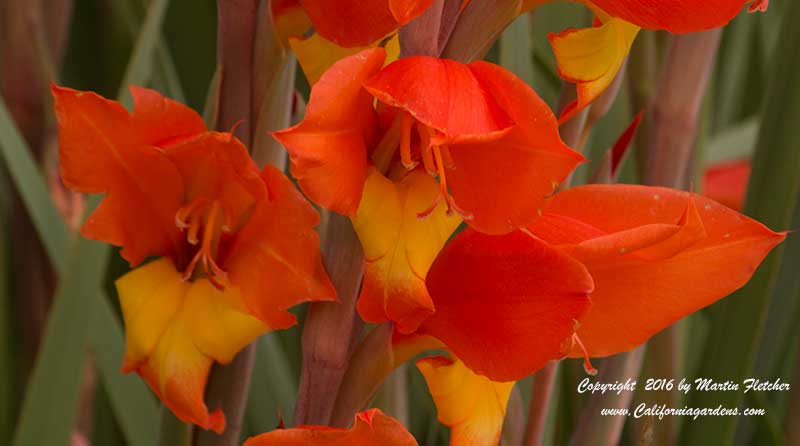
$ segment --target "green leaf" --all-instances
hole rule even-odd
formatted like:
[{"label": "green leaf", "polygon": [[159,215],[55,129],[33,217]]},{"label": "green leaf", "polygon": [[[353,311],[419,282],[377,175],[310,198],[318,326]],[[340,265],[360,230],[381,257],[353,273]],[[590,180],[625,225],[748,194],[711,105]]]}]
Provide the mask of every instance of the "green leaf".
[{"label": "green leaf", "polygon": [[[71,251],[68,247],[69,233],[48,195],[46,184],[22,139],[14,127],[5,105],[0,100],[0,146],[15,183],[42,239],[49,257],[60,274],[61,280],[47,324],[43,341],[27,390],[14,440],[14,446],[67,445],[75,418],[83,367],[90,340],[99,344],[117,340],[117,348],[109,350],[109,345],[93,345],[100,353],[101,371],[108,374],[112,354],[118,356],[122,344],[118,321],[107,317],[113,313],[103,305],[109,305],[99,292],[105,273],[111,247],[80,238]],[[109,392],[128,435],[135,436],[127,440],[138,446],[145,446],[154,443],[148,435],[154,423],[146,414],[154,412],[154,403],[148,404],[141,385],[129,386],[130,382],[105,376],[106,384],[116,384],[116,388],[109,386]],[[168,0],[153,0],[126,71],[124,85],[145,83],[152,70],[152,59],[157,38],[168,4]],[[100,328],[116,325],[116,330],[92,334],[93,322]],[[133,398],[133,404],[128,404],[128,398]]]},{"label": "green leaf", "polygon": [[[40,171],[31,155],[23,138],[16,128],[4,101],[0,98],[0,149],[9,173],[24,204],[29,214],[36,225],[43,245],[53,261],[56,261],[54,253],[66,253],[70,240],[66,226],[58,212],[51,202],[48,189]],[[61,263],[67,259],[57,259]]]},{"label": "green leaf", "polygon": [[76,419],[80,385],[83,377],[82,371],[85,364],[91,321],[97,305],[96,299],[104,274],[110,251],[109,246],[80,238],[69,255],[64,257],[68,264],[55,297],[33,372],[30,379],[13,443],[16,446],[69,445],[71,431]]},{"label": "green leaf", "polygon": [[[796,74],[800,67],[800,28],[795,25],[800,18],[800,2],[790,2],[787,7],[774,62],[772,77],[768,87],[766,107],[759,136],[745,208],[745,212],[774,229],[784,229],[789,227],[797,203],[800,186],[800,130],[796,124],[800,119],[800,85],[796,81]],[[712,313],[712,327],[703,361],[698,376],[715,379],[740,381],[753,373],[757,347],[762,339],[767,311],[775,291],[784,251],[783,247],[778,247],[765,261],[749,283],[733,296],[718,305]],[[684,432],[682,444],[732,444],[738,419],[734,417],[707,417],[700,423],[688,423]],[[743,392],[696,392],[690,405],[694,407],[737,407],[742,404]]]},{"label": "green leaf", "polygon": [[251,380],[251,385],[246,414],[248,424],[253,433],[259,433],[274,429],[282,417],[287,425],[292,425],[292,419],[298,384],[276,333],[270,333],[256,340],[256,358]]},{"label": "green leaf", "polygon": [[90,332],[91,343],[98,369],[112,408],[119,415],[118,422],[129,444],[133,446],[150,446],[155,437],[158,424],[158,405],[144,382],[135,374],[121,374],[120,369],[124,357],[125,345],[121,325],[104,292],[98,295]]}]

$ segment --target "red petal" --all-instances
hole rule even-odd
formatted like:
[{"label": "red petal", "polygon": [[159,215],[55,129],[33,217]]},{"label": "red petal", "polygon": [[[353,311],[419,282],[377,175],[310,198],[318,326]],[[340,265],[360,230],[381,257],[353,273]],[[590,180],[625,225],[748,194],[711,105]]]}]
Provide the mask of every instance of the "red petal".
[{"label": "red petal", "polygon": [[139,264],[147,255],[176,255],[182,238],[174,222],[174,216],[183,200],[183,185],[178,171],[155,145],[182,139],[195,132],[202,130],[186,107],[163,98],[155,92],[139,89],[132,90],[137,102],[136,111],[132,116],[117,102],[107,100],[93,93],[53,86],[52,91],[55,98],[55,109],[59,127],[61,175],[66,185],[76,191],[86,193],[106,193],[106,197],[84,225],[82,232],[84,236],[123,247],[121,255],[133,265]]},{"label": "red petal", "polygon": [[497,140],[483,143],[455,144],[450,148],[456,169],[449,172],[447,178],[454,197],[460,207],[475,217],[467,223],[483,232],[493,234],[506,233],[531,223],[538,215],[538,211],[546,197],[553,193],[555,188],[584,158],[564,144],[559,135],[557,121],[549,108],[528,85],[508,71],[495,65],[483,62],[476,62],[469,67],[485,89],[516,124],[509,133]]},{"label": "red petal", "polygon": [[350,429],[343,429],[320,426],[302,426],[290,429],[279,429],[250,438],[245,442],[245,446],[416,446],[417,443],[411,434],[407,432],[400,422],[384,414],[378,409],[371,409],[356,415],[354,426]]},{"label": "red petal", "polygon": [[[555,196],[540,219],[530,229],[536,236],[576,253],[585,263],[595,282],[591,309],[581,318],[578,333],[592,356],[605,356],[635,348],[654,334],[683,317],[713,303],[744,285],[769,251],[784,239],[784,234],[775,233],[759,223],[699,195],[663,188],[615,185],[593,185],[570,189]],[[570,355],[580,356],[579,350]]]},{"label": "red petal", "polygon": [[373,99],[362,87],[363,81],[382,67],[386,52],[381,48],[367,50],[341,60],[332,66],[321,78],[312,90],[304,120],[296,126],[274,133],[274,137],[286,147],[291,159],[291,172],[310,199],[326,208],[343,214],[352,215],[357,209],[366,176],[367,148],[377,132],[377,118],[372,104]]},{"label": "red petal", "polygon": [[389,0],[389,6],[392,13],[399,24],[405,24],[420,15],[431,6],[434,0]]},{"label": "red petal", "polygon": [[736,16],[750,0],[707,0],[703,1],[691,0],[590,0],[597,6],[612,16],[621,18],[644,28],[656,30],[667,30],[674,33],[684,33],[695,32],[723,26]]},{"label": "red petal", "polygon": [[336,293],[322,265],[319,249],[319,237],[313,228],[319,223],[319,215],[281,172],[268,165],[261,175],[269,192],[269,199],[258,202],[246,224],[238,233],[230,246],[221,266],[229,273],[231,283],[239,287],[249,310],[273,329],[286,328],[296,323],[295,316],[285,310],[305,301],[331,301],[336,299]]},{"label": "red petal", "polygon": [[401,25],[406,23],[422,13],[431,5],[432,0],[301,0],[301,4],[310,17],[315,29],[319,34],[343,47],[365,46],[392,33]]},{"label": "red petal", "polygon": [[428,272],[427,284],[437,312],[423,323],[420,332],[437,337],[472,370],[495,381],[508,381],[520,379],[543,367],[547,361],[563,356],[562,343],[572,335],[576,320],[589,306],[588,294],[593,290],[592,279],[583,265],[541,241],[518,231],[504,236],[488,236],[467,228],[446,246]]},{"label": "red petal", "polygon": [[400,59],[390,64],[366,82],[365,87],[379,100],[391,106],[405,109],[420,122],[441,132],[451,141],[466,138],[490,138],[498,136],[513,123],[490,95],[484,90],[476,77],[467,65],[451,60],[420,56],[415,56]]}]

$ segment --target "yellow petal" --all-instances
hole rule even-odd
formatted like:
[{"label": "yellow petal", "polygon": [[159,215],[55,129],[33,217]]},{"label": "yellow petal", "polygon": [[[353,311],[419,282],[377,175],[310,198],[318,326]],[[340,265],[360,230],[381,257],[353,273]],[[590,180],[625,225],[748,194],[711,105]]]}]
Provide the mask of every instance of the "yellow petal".
[{"label": "yellow petal", "polygon": [[414,331],[422,321],[434,311],[433,304],[426,289],[424,279],[431,264],[449,237],[462,221],[457,216],[447,217],[445,204],[443,199],[434,211],[423,220],[417,216],[433,204],[439,193],[439,186],[436,180],[421,170],[413,171],[397,182],[393,182],[373,169],[367,178],[361,202],[353,223],[365,253],[365,278],[358,304],[359,313],[366,321],[378,323],[387,320],[395,321],[398,331],[405,333]]},{"label": "yellow petal", "polygon": [[[358,53],[368,48],[373,48],[379,45],[384,39],[380,39],[367,46],[361,47],[345,48],[340,46],[316,33],[306,39],[296,38],[290,38],[289,42],[311,87],[316,83],[325,71],[338,61],[344,58]],[[387,55],[385,65],[398,59],[400,50],[398,35],[394,35],[385,45]]]},{"label": "yellow petal", "polygon": [[559,73],[563,78],[578,85],[578,100],[575,107],[571,107],[569,111],[573,113],[592,103],[613,81],[625,60],[640,28],[623,20],[602,15],[597,16],[602,24],[596,27],[581,29],[571,29],[548,36],[557,60]]},{"label": "yellow petal", "polygon": [[227,286],[222,290],[215,288],[206,278],[186,282],[169,259],[161,258],[131,271],[116,282],[126,327],[126,348],[125,371],[136,370],[148,383],[161,400],[182,420],[196,424],[206,429],[221,431],[224,427],[224,415],[218,410],[210,414],[204,402],[205,387],[212,362],[228,363],[238,351],[268,330],[267,326],[247,312],[237,287]]},{"label": "yellow petal", "polygon": [[116,281],[126,332],[126,351],[124,371],[130,371],[149,356],[168,327],[171,321],[182,305],[188,285],[181,277],[169,259],[161,258],[133,270]]},{"label": "yellow petal", "polygon": [[416,365],[425,378],[437,409],[439,421],[451,428],[451,446],[495,446],[499,444],[507,404],[514,382],[502,383],[493,382],[484,376],[476,375],[460,361],[439,356],[419,360]]}]

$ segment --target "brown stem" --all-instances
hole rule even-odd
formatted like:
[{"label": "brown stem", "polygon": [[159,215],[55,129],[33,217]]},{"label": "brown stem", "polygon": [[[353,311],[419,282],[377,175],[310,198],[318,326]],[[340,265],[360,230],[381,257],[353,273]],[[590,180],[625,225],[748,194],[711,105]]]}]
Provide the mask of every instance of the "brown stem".
[{"label": "brown stem", "polygon": [[696,138],[699,113],[715,58],[716,52],[721,34],[721,30],[717,29],[705,32],[675,36],[667,53],[648,115],[645,130],[646,149],[648,156],[644,178],[644,184],[674,187],[683,187],[687,186],[686,167],[689,163]]},{"label": "brown stem", "polygon": [[195,446],[230,446],[237,445],[240,437],[250,384],[252,370],[255,357],[255,344],[251,343],[236,355],[233,361],[226,366],[215,366],[212,371],[206,392],[206,403],[211,411],[220,406],[226,417],[226,428],[222,434],[217,434],[212,431],[195,430]]},{"label": "brown stem", "polygon": [[[251,146],[252,112],[252,94],[254,66],[253,58],[258,15],[259,0],[218,0],[218,61],[222,74],[219,98],[219,111],[217,126],[220,130],[227,131],[235,128],[235,134],[247,147]],[[237,354],[232,363],[226,366],[215,365],[211,372],[206,391],[206,403],[212,410],[220,406],[226,416],[226,429],[221,435],[210,431],[196,430],[194,441],[195,446],[232,446],[238,443],[247,401],[250,381],[254,361],[255,347],[251,344]]]},{"label": "brown stem", "polygon": [[[624,391],[619,395],[613,392],[603,394],[597,393],[591,396],[582,410],[577,427],[570,441],[570,446],[595,445],[610,445],[619,444],[619,440],[626,417],[605,417],[600,415],[601,409],[617,409],[628,408],[632,401],[633,391]],[[619,381],[624,383],[627,379],[636,380],[643,362],[645,350],[645,345],[634,350],[611,357],[604,362],[597,381],[605,383]]]},{"label": "brown stem", "polygon": [[421,15],[405,26],[401,28],[399,32],[401,49],[401,58],[413,55],[425,55],[435,57],[440,56],[447,42],[460,14],[461,0],[434,0],[430,7]]},{"label": "brown stem", "polygon": [[[713,66],[722,30],[718,29],[699,33],[675,36],[666,55],[646,122],[644,138],[644,153],[648,156],[643,182],[648,185],[687,189],[689,185],[688,168],[692,160],[697,137],[698,117]],[[654,376],[672,379],[679,377],[682,362],[680,345],[681,333],[678,325],[672,325],[649,340],[648,359],[648,371]],[[676,440],[678,425],[672,416],[653,424],[651,433],[659,444],[673,444]],[[678,405],[678,393],[674,392],[647,393],[648,403],[667,404],[670,408]],[[643,428],[633,429],[634,435],[642,432]]]},{"label": "brown stem", "polygon": [[559,363],[558,361],[552,361],[533,376],[533,385],[529,411],[523,443],[524,446],[541,446],[545,429],[545,425],[547,418],[550,399],[552,395],[553,390]]},{"label": "brown stem", "polygon": [[218,0],[218,26],[217,49],[218,63],[222,71],[218,128],[224,131],[232,130],[236,125],[235,134],[246,146],[250,147],[253,123],[252,110],[252,91],[254,67],[254,47],[258,16],[259,0]]},{"label": "brown stem", "polygon": [[[325,229],[324,240],[324,264],[338,295],[340,303],[312,303],[309,307],[303,329],[302,343],[303,357],[297,403],[294,418],[296,425],[307,424],[326,425],[330,423],[338,392],[344,377],[352,351],[364,325],[356,313],[355,304],[360,288],[363,271],[363,255],[359,241],[348,218],[338,214],[331,214]],[[344,419],[352,420],[352,414],[344,414]]]}]

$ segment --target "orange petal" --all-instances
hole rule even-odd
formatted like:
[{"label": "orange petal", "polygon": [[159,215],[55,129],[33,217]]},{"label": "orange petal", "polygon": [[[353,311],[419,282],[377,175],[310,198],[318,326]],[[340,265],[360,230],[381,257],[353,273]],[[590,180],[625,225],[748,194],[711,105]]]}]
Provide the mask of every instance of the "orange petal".
[{"label": "orange petal", "polygon": [[153,91],[136,88],[131,89],[137,105],[134,112],[130,114],[117,102],[107,100],[93,93],[52,86],[59,129],[61,175],[66,185],[76,191],[84,193],[106,193],[104,200],[86,222],[82,230],[85,237],[106,242],[122,247],[122,256],[134,266],[150,255],[177,255],[182,237],[174,223],[174,215],[183,201],[183,186],[177,170],[156,145],[167,145],[185,139],[205,130],[195,113],[184,106],[164,98]]},{"label": "orange petal", "polygon": [[417,442],[399,421],[385,415],[378,409],[370,409],[355,416],[354,426],[349,429],[343,429],[320,426],[302,426],[290,429],[279,429],[250,438],[245,442],[245,446],[416,446]]},{"label": "orange petal", "polygon": [[432,262],[448,238],[461,222],[460,217],[447,217],[445,201],[440,202],[434,211],[424,219],[419,219],[418,214],[429,208],[439,193],[439,187],[435,179],[421,170],[413,171],[398,182],[393,182],[373,169],[367,179],[361,204],[352,222],[363,247],[366,261],[364,283],[358,303],[359,314],[366,322],[379,323],[389,320],[395,322],[398,330],[405,333],[414,331],[424,319],[435,311],[425,286],[425,277]]},{"label": "orange petal", "polygon": [[432,266],[427,279],[427,286],[437,310],[420,328],[420,333],[429,334],[439,339],[472,370],[493,380],[506,381],[521,379],[542,367],[550,360],[563,357],[562,343],[573,334],[575,322],[589,307],[588,295],[593,289],[592,279],[582,264],[543,242],[520,232],[499,236],[489,236],[467,229],[446,245]]},{"label": "orange petal", "polygon": [[179,170],[184,184],[184,201],[189,202],[200,197],[210,201],[218,201],[223,206],[232,224],[231,231],[237,230],[240,222],[246,218],[256,201],[267,199],[267,190],[256,165],[253,161],[244,145],[230,133],[208,132],[182,143],[165,149],[165,154]]},{"label": "orange petal", "polygon": [[751,0],[707,0],[700,2],[692,0],[590,0],[598,7],[610,15],[630,22],[644,28],[656,30],[665,30],[675,33],[684,33],[695,32],[724,26],[740,12],[746,4],[751,3]]},{"label": "orange petal", "polygon": [[366,50],[337,62],[324,74],[312,90],[304,120],[296,126],[274,133],[274,137],[286,147],[291,159],[291,171],[303,191],[315,202],[326,208],[343,214],[352,215],[357,209],[366,176],[367,148],[374,138],[377,128],[377,121],[372,98],[362,87],[363,81],[381,68],[386,56],[385,50],[380,48]]},{"label": "orange petal", "polygon": [[353,47],[364,46],[387,35],[422,13],[430,6],[433,0],[373,0],[369,1],[349,0],[299,0],[310,17],[316,31],[327,39],[343,47]]},{"label": "orange petal", "polygon": [[273,167],[267,166],[261,175],[269,193],[269,199],[258,202],[244,227],[236,234],[227,249],[222,261],[222,268],[228,272],[231,283],[240,288],[248,310],[275,329],[286,328],[296,323],[296,317],[286,310],[300,303],[308,301],[330,301],[336,299],[336,293],[322,265],[319,249],[319,236],[313,229],[319,222],[319,215],[285,176]]},{"label": "orange petal", "polygon": [[703,195],[707,196],[712,199],[734,210],[741,211],[744,201],[751,168],[749,160],[738,160],[710,166],[706,171],[704,177]]},{"label": "orange petal", "polygon": [[[591,295],[593,306],[580,320],[578,333],[591,356],[606,356],[635,348],[654,334],[683,317],[713,303],[744,285],[769,251],[784,239],[785,235],[771,231],[763,225],[702,196],[664,188],[615,185],[594,185],[574,188],[558,194],[552,199],[543,216],[529,229],[538,237],[579,255],[595,280],[595,290]],[[570,355],[582,356],[576,348]]]},{"label": "orange petal", "polygon": [[439,356],[417,360],[417,366],[425,378],[437,409],[439,421],[451,428],[450,446],[498,446],[504,421],[507,404],[514,382],[500,383],[494,382],[483,376],[476,375],[460,361]]},{"label": "orange petal", "polygon": [[548,35],[557,61],[560,76],[566,80],[577,84],[577,101],[566,108],[560,118],[561,123],[566,121],[596,100],[613,82],[617,74],[622,67],[640,28],[619,18],[602,18],[603,22],[600,26],[583,29],[569,29],[560,33]]},{"label": "orange petal", "polygon": [[204,402],[204,389],[212,362],[229,363],[235,354],[258,336],[268,331],[268,327],[247,312],[238,289],[229,285],[222,292],[205,279],[186,282],[169,259],[161,258],[138,268],[121,277],[116,283],[126,327],[126,353],[124,371],[136,370],[170,409],[181,419],[218,432],[224,430],[225,416],[218,410],[210,414]]},{"label": "orange petal", "polygon": [[469,67],[485,89],[516,124],[511,131],[497,140],[481,143],[455,144],[450,149],[455,167],[447,176],[450,188],[458,205],[473,216],[467,223],[482,232],[493,234],[507,233],[530,223],[536,218],[546,196],[552,194],[555,188],[584,158],[564,144],[559,135],[557,121],[549,108],[527,84],[505,69],[485,62],[476,62]]},{"label": "orange petal", "polygon": [[404,57],[389,65],[365,83],[365,88],[379,100],[388,105],[404,109],[420,122],[441,132],[451,141],[499,136],[514,123],[493,99],[487,95],[479,81],[467,65],[451,60],[422,56]]}]

